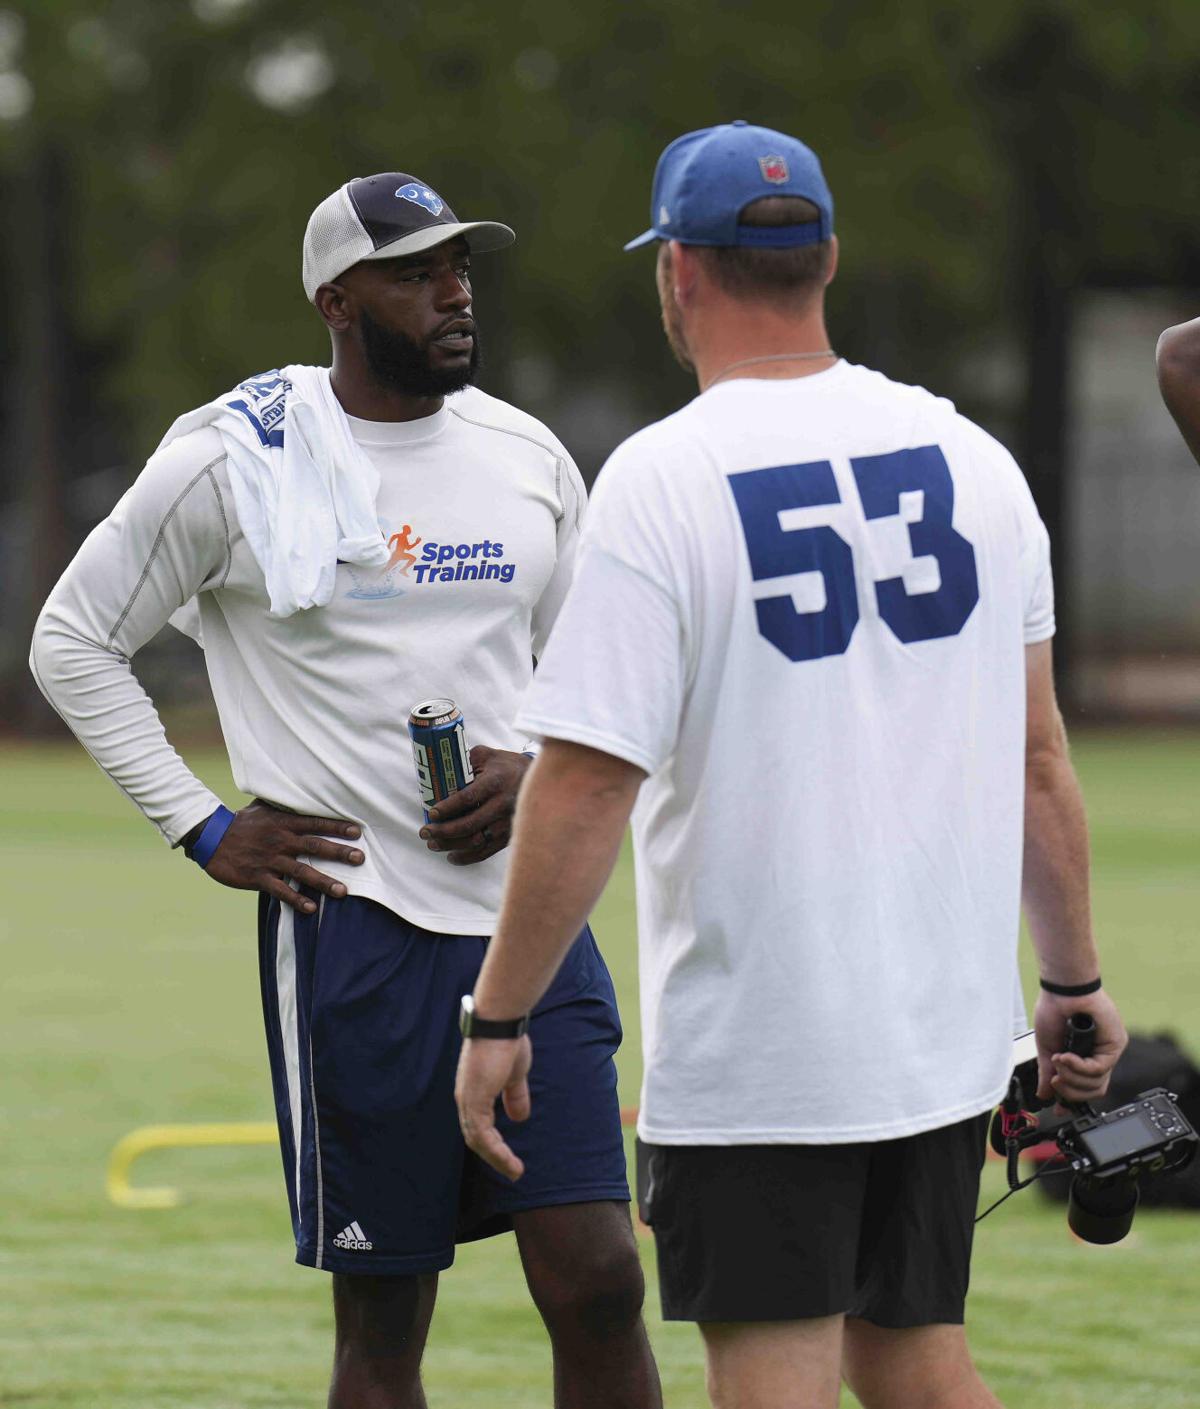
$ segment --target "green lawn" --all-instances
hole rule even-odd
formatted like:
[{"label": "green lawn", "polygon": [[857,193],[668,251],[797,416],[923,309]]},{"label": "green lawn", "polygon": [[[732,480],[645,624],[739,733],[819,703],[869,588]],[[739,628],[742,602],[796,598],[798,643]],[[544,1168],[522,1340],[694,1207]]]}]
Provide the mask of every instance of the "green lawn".
[{"label": "green lawn", "polygon": [[[330,1345],[326,1278],[294,1266],[278,1152],[267,1148],[153,1154],[138,1168],[139,1183],[178,1182],[190,1196],[180,1210],[134,1213],[109,1206],[101,1183],[108,1149],[132,1126],[163,1121],[269,1119],[271,1110],[257,989],[253,897],[219,889],[163,843],[76,749],[3,749],[4,960],[0,1034],[0,1405],[218,1409],[323,1404]],[[972,1343],[987,1377],[1008,1405],[1025,1409],[1165,1409],[1197,1403],[1200,1218],[1141,1214],[1130,1239],[1112,1250],[1085,1249],[1067,1237],[1062,1211],[1028,1192],[980,1227],[970,1319]],[[1097,914],[1107,980],[1133,1028],[1172,1027],[1200,1052],[1200,956],[1195,945],[1200,902],[1200,736],[1115,733],[1081,738],[1075,749],[1094,825]],[[467,1247],[444,1282],[426,1366],[430,1403],[457,1408],[548,1405],[548,1357],[539,1323],[527,1303],[510,1238]],[[623,862],[594,922],[616,977],[629,1034],[622,1058],[622,1096],[634,1104],[639,1073],[630,868]],[[670,1407],[694,1409],[705,1404],[699,1347],[693,1328],[660,1323],[652,1284],[648,1314]],[[204,754],[192,760],[216,787],[233,796],[221,761]],[[999,1170],[988,1168],[986,1195],[999,1192]],[[647,1272],[653,1285],[653,1247],[644,1240]]]}]

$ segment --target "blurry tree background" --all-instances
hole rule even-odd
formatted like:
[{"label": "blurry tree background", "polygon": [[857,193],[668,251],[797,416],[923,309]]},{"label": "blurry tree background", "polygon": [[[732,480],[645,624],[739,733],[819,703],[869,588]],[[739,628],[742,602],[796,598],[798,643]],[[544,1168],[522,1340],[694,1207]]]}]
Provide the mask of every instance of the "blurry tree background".
[{"label": "blurry tree background", "polygon": [[[843,266],[831,297],[831,336],[841,354],[946,394],[1008,442],[1024,466],[1052,535],[1058,568],[1063,685],[1086,704],[1086,664],[1097,653],[1156,659],[1200,657],[1197,476],[1158,408],[1138,440],[1121,388],[1152,377],[1149,319],[1191,316],[1187,291],[1200,288],[1195,149],[1200,122],[1200,32],[1194,0],[1134,0],[1119,9],[1082,1],[812,0],[805,4],[667,0],[571,7],[554,0],[436,5],[425,0],[35,0],[0,10],[0,269],[8,314],[0,338],[0,698],[8,727],[35,731],[53,724],[24,667],[31,621],[75,545],[115,501],[175,417],[252,373],[292,361],[325,361],[328,341],[300,286],[300,239],[312,206],[350,176],[407,169],[439,188],[462,217],[498,217],[518,230],[516,249],[475,262],[487,388],[551,422],[591,477],[619,438],[694,393],[658,336],[651,254],[622,255],[621,242],[647,227],[650,177],[660,148],[682,131],[739,116],[796,133],[819,151],[834,192]],[[1134,537],[1107,548],[1092,519],[1149,514],[1153,499],[1174,552]],[[1128,573],[1151,583],[1147,602],[1117,631]],[[1080,446],[1131,493],[1092,492]],[[1098,605],[1085,632],[1079,604],[1088,591]],[[1082,348],[1094,393],[1080,399]],[[1093,444],[1084,432],[1112,422],[1112,434]]]}]

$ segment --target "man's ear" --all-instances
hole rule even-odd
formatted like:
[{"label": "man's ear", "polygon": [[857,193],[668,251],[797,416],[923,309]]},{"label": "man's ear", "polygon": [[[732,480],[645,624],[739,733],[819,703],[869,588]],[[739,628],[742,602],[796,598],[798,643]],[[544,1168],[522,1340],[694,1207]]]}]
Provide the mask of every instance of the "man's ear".
[{"label": "man's ear", "polygon": [[698,281],[702,276],[701,261],[693,249],[676,241],[671,241],[669,246],[671,267],[672,285],[676,303],[681,307],[687,306],[694,298]]},{"label": "man's ear", "polygon": [[340,284],[333,283],[323,283],[316,292],[314,302],[318,312],[330,331],[343,332],[350,327],[352,320],[351,298]]},{"label": "man's ear", "polygon": [[837,273],[839,258],[839,243],[836,235],[830,235],[830,256],[825,278],[826,287],[832,283]]}]

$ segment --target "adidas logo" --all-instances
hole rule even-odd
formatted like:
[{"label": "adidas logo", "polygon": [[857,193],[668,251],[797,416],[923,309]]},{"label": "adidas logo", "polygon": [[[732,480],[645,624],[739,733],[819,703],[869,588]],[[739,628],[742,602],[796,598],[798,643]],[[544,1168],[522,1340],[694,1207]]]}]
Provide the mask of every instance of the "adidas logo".
[{"label": "adidas logo", "polygon": [[360,1251],[371,1251],[374,1245],[367,1238],[357,1221],[354,1221],[333,1238],[333,1243],[335,1247],[347,1250]]}]

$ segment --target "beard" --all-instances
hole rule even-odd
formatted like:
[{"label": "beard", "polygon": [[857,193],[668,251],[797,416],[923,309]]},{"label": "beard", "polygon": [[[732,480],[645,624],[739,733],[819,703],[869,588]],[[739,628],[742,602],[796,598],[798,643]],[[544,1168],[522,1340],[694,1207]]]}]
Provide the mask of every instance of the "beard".
[{"label": "beard", "polygon": [[682,315],[674,294],[669,246],[664,242],[661,247],[656,272],[663,327],[668,344],[677,361],[686,372],[694,373],[695,367],[690,357],[683,331]]},{"label": "beard", "polygon": [[370,374],[384,388],[414,397],[432,397],[453,394],[473,383],[480,365],[481,351],[477,326],[473,335],[470,359],[466,366],[439,369],[433,365],[430,347],[396,331],[386,329],[362,309],[359,316],[361,344]]}]

